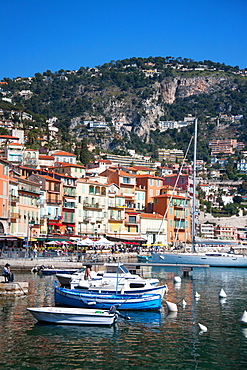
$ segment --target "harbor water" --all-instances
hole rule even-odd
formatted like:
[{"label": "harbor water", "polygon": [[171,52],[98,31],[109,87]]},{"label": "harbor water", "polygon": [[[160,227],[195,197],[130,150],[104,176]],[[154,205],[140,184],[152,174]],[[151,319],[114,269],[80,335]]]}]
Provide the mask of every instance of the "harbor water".
[{"label": "harbor water", "polygon": [[[54,305],[53,288],[56,277],[52,276],[41,277],[32,273],[15,274],[15,281],[29,281],[29,295],[21,297],[0,297],[0,369],[7,369],[151,369],[247,369],[247,326],[242,325],[239,320],[243,312],[247,307],[247,269],[207,268],[199,268],[194,270],[189,277],[182,277],[181,285],[174,284],[174,276],[183,276],[179,268],[155,267],[149,268],[148,273],[161,278],[161,282],[168,284],[169,292],[165,299],[178,304],[178,313],[168,315],[164,298],[163,308],[161,312],[129,312],[130,321],[119,319],[118,325],[111,327],[97,327],[65,326],[39,324],[25,308]],[[226,300],[219,300],[219,294],[222,287],[227,295]],[[201,333],[198,326],[198,322],[208,327],[208,332]],[[199,301],[194,298],[196,291],[201,295]],[[181,304],[182,298],[188,303],[184,309]]]}]

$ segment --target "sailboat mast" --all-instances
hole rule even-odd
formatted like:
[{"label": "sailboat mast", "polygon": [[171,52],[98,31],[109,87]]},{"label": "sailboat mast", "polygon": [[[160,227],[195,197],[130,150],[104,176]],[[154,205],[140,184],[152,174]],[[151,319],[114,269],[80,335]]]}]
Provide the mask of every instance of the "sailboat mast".
[{"label": "sailboat mast", "polygon": [[195,252],[195,225],[196,207],[196,166],[197,148],[197,118],[195,119],[194,134],[194,149],[193,168],[193,194],[192,213],[192,252]]}]

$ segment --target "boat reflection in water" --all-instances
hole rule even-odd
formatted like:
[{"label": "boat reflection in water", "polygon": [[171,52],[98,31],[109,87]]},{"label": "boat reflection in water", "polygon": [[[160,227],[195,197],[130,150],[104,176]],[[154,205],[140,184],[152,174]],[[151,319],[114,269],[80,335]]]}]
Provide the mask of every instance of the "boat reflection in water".
[{"label": "boat reflection in water", "polygon": [[118,329],[117,325],[103,327],[99,326],[93,326],[63,325],[54,325],[50,324],[48,325],[44,323],[36,322],[30,329],[26,331],[26,334],[31,336],[52,337],[57,337],[71,340],[72,337],[77,338],[88,338],[86,337],[94,338],[98,337],[99,338],[107,338],[111,337],[112,338],[117,336]]}]

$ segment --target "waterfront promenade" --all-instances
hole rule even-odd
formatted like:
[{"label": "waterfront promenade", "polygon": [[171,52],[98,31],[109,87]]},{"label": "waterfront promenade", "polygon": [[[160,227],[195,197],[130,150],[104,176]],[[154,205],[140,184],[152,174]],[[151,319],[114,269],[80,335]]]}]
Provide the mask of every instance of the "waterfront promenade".
[{"label": "waterfront promenade", "polygon": [[121,262],[132,262],[136,260],[137,252],[129,252],[127,253],[119,253],[110,255],[101,255],[97,256],[97,260],[92,258],[92,255],[85,255],[78,262],[78,256],[43,257],[33,258],[8,258],[6,257],[0,258],[0,267],[2,268],[8,262],[11,266],[11,271],[25,271],[30,270],[34,267],[43,265],[47,267],[53,266],[55,268],[73,268],[77,269],[81,268],[86,264],[100,262]]}]

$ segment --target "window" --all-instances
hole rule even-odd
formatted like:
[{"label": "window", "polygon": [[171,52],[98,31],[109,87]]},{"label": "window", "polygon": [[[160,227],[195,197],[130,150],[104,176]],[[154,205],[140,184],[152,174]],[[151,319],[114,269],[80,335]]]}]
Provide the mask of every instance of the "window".
[{"label": "window", "polygon": [[123,177],[123,183],[128,184],[126,183],[130,183],[130,178],[126,177]]},{"label": "window", "polygon": [[159,187],[160,185],[160,180],[156,180],[156,186]]},{"label": "window", "polygon": [[150,196],[152,197],[153,195],[153,190],[151,188],[149,191]]},{"label": "window", "polygon": [[185,184],[185,179],[183,178],[181,178],[181,184]]},{"label": "window", "polygon": [[150,180],[149,184],[150,182],[150,186],[153,186],[153,179],[150,179]]},{"label": "window", "polygon": [[129,222],[134,223],[136,223],[136,216],[129,216]]}]

